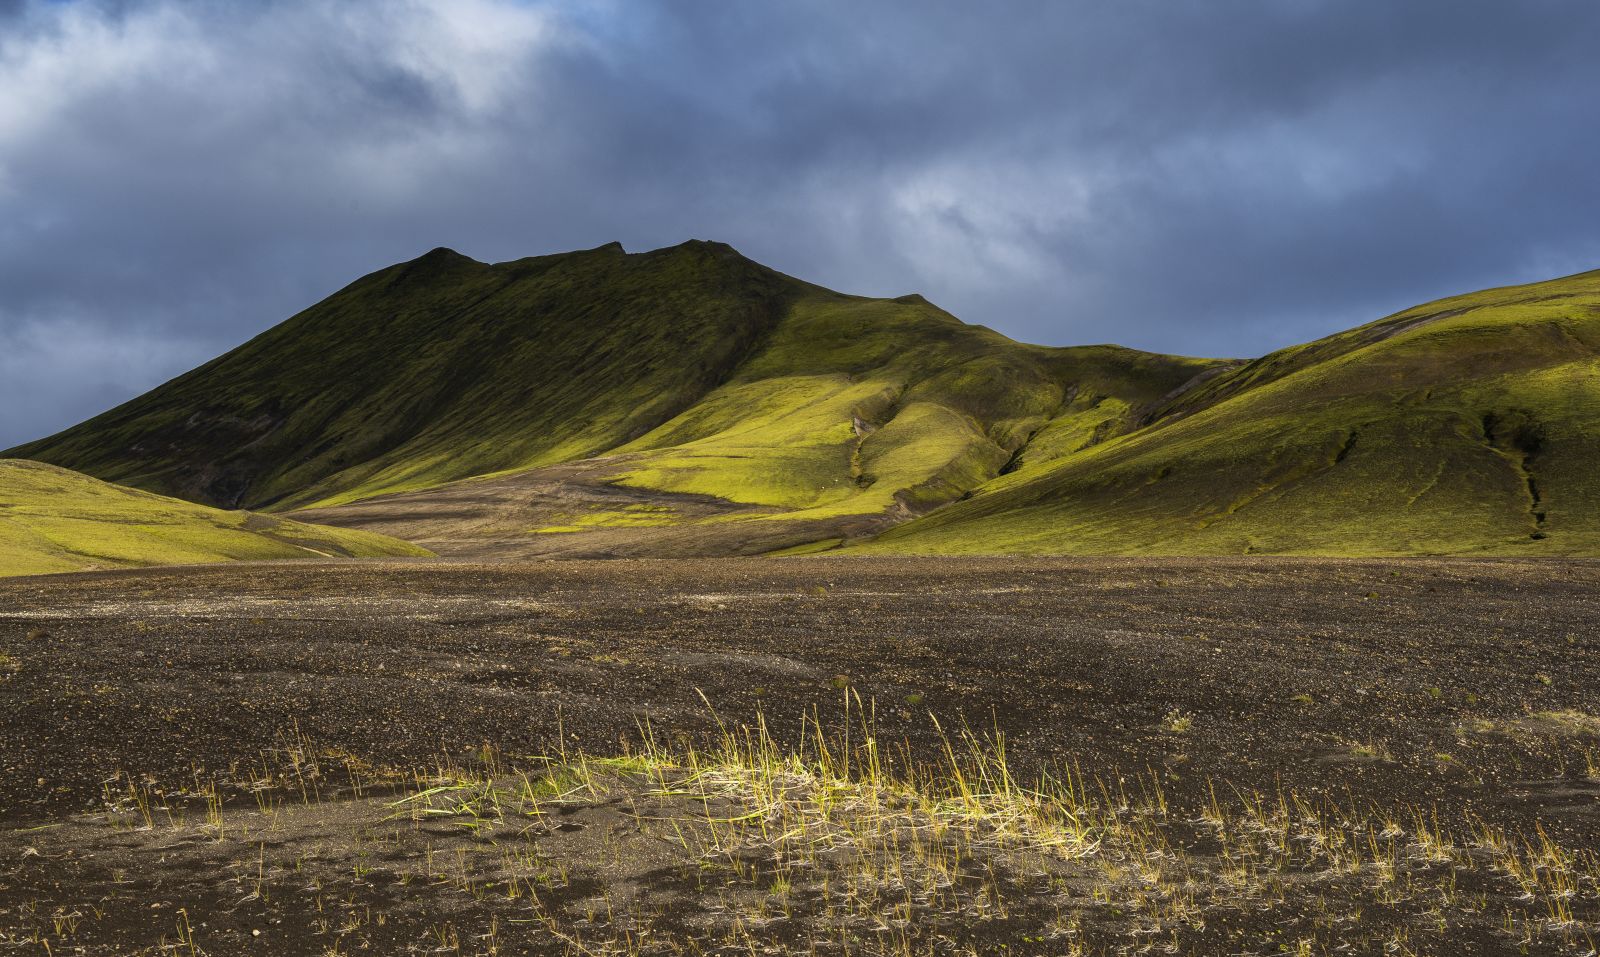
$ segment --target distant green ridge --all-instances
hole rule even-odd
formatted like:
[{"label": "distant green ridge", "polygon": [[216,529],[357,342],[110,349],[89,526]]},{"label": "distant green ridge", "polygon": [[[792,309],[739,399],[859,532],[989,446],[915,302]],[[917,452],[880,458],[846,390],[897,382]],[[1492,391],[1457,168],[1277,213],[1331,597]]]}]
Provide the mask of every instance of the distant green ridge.
[{"label": "distant green ridge", "polygon": [[1219,374],[1155,411],[1152,425],[1055,462],[1041,472],[989,481],[966,500],[887,532],[863,550],[936,553],[1225,554],[1254,553],[1362,555],[1449,554],[1600,555],[1600,270],[1562,279],[1447,298],[1310,344],[1289,348]]},{"label": "distant green ridge", "polygon": [[244,512],[228,512],[117,486],[60,468],[35,462],[0,459],[0,577],[138,566],[284,558],[414,556],[430,554],[425,550],[395,539],[366,532],[324,527]]}]

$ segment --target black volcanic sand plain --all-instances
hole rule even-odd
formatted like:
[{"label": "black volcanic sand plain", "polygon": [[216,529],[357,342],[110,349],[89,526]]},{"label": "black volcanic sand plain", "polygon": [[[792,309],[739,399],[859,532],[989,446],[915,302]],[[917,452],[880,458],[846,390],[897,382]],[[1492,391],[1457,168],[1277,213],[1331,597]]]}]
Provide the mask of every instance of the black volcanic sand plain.
[{"label": "black volcanic sand plain", "polygon": [[0,581],[0,951],[43,954],[656,953],[1572,953],[1592,952],[1600,833],[1600,562],[1491,560],[797,558],[482,564],[397,561],[236,564]]}]

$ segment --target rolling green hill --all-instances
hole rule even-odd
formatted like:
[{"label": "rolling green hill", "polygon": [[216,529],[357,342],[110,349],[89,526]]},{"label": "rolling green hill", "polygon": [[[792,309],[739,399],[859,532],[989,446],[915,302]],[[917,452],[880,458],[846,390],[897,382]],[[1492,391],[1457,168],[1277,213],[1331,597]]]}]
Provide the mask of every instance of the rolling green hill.
[{"label": "rolling green hill", "polygon": [[1278,352],[1218,375],[1154,411],[1151,425],[1062,459],[1031,475],[1001,476],[950,508],[892,530],[865,548],[898,552],[1456,554],[1600,555],[1600,271],[1532,285],[1488,290],[1429,303],[1339,335]]},{"label": "rolling green hill", "polygon": [[916,295],[878,300],[833,292],[766,269],[718,243],[695,242],[634,255],[618,246],[488,265],[442,249],[368,276],[221,358],[73,429],[12,451],[124,484],[213,504],[304,511],[316,521],[386,532],[450,554],[499,555],[723,554],[848,548],[908,552],[1417,554],[1422,553],[1600,554],[1600,481],[1588,466],[1600,452],[1600,273],[1450,298],[1250,362],[1163,356],[1110,346],[1050,348],[1027,345],[959,320]]},{"label": "rolling green hill", "polygon": [[340,556],[361,557],[426,555],[427,551],[404,542],[361,531],[320,527],[246,512],[228,512],[113,485],[80,474],[36,462],[0,459],[0,577],[162,564],[185,564],[237,560]]},{"label": "rolling green hill", "polygon": [[[1059,349],[1023,345],[985,328],[967,325],[915,295],[889,301],[842,295],[776,273],[717,243],[693,242],[632,256],[616,246],[488,266],[443,249],[367,276],[238,349],[96,419],[9,453],[62,465],[119,483],[223,506],[288,508],[341,505],[386,494],[433,488],[458,479],[532,469],[604,454],[617,457],[614,483],[672,494],[704,495],[810,517],[917,513],[955,499],[991,476],[1132,427],[1141,410],[1217,362],[1152,355],[1111,346]],[[1050,432],[1025,459],[1014,458],[1032,436]]]}]

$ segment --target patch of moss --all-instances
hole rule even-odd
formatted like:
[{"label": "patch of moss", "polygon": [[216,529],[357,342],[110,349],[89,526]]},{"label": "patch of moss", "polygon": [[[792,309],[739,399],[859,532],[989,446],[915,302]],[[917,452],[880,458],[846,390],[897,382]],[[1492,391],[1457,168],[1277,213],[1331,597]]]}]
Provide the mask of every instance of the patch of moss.
[{"label": "patch of moss", "polygon": [[598,509],[563,516],[563,520],[530,530],[535,534],[559,534],[580,532],[603,528],[637,528],[670,526],[678,523],[671,509],[646,506],[631,506],[623,510],[606,510]]}]

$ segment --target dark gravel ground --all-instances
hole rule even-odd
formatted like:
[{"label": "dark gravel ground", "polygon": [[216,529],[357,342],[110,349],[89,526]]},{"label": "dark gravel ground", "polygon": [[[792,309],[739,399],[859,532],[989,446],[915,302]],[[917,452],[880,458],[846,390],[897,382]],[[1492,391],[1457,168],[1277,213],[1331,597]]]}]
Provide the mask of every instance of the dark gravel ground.
[{"label": "dark gravel ground", "polygon": [[421,762],[489,744],[511,754],[547,752],[561,733],[568,747],[609,754],[647,717],[661,735],[701,736],[713,726],[700,692],[729,720],[764,712],[780,735],[793,733],[807,710],[837,721],[845,686],[875,707],[879,735],[924,758],[937,756],[928,715],[1007,733],[1013,759],[1024,769],[1069,763],[1107,781],[1159,770],[1175,801],[1200,801],[1210,787],[1293,791],[1358,803],[1414,802],[1525,829],[1537,823],[1570,847],[1600,847],[1600,790],[1585,754],[1600,762],[1600,699],[1600,562],[1253,559],[1072,560],[816,558],[479,564],[330,562],[183,568],[5,580],[0,593],[0,820],[16,825],[98,805],[105,779],[119,771],[179,781],[254,759],[284,728],[383,765]]},{"label": "dark gravel ground", "polygon": [[[780,953],[870,953],[1240,953],[1591,954],[1600,828],[1600,562],[1232,560],[946,560],[811,558],[463,564],[330,562],[185,568],[0,581],[0,950],[51,954],[612,953]],[[784,892],[788,916],[772,918],[773,878],[719,872],[717,856],[669,852],[678,824],[653,836],[637,828],[616,796],[538,823],[395,822],[394,797],[438,778],[384,776],[473,763],[497,749],[496,767],[559,750],[616,754],[647,720],[660,740],[699,739],[762,713],[780,739],[799,734],[805,713],[841,725],[847,696],[870,707],[879,739],[911,761],[939,760],[934,724],[1002,732],[1017,771],[1076,766],[1107,808],[1159,778],[1174,811],[1162,825],[1184,857],[1160,856],[1167,884],[1150,885],[1124,864],[1070,863],[1050,883],[972,858],[938,902],[865,904],[815,874]],[[1341,869],[1315,833],[1293,838],[1301,864],[1283,865],[1273,827],[1255,872],[1221,849],[1253,790],[1268,793],[1264,807],[1335,808],[1332,820],[1407,821],[1393,868]],[[1475,833],[1478,819],[1510,829],[1544,875],[1530,897]],[[1453,835],[1455,863],[1441,866],[1420,841],[1425,826]],[[387,785],[306,772],[304,754]],[[1203,809],[1214,794],[1230,823],[1209,836]],[[1535,850],[1541,829],[1565,856]]]}]

